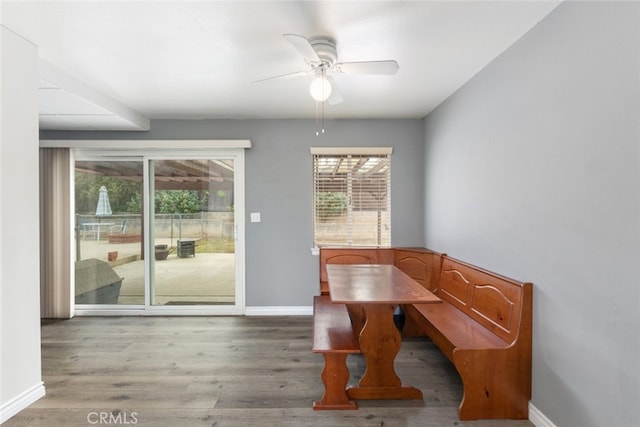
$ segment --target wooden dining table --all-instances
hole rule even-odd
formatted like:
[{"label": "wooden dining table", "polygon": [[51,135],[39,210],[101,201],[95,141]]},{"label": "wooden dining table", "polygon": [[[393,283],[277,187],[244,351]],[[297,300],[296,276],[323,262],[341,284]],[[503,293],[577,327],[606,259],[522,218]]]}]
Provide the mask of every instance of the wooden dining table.
[{"label": "wooden dining table", "polygon": [[[359,338],[360,349],[366,361],[366,369],[358,385],[349,387],[347,393],[350,399],[423,399],[421,390],[403,383],[395,371],[394,361],[401,348],[401,336],[394,322],[394,310],[401,304],[428,303],[440,303],[440,299],[395,266],[383,264],[354,264],[348,265],[328,264],[326,268],[331,302],[346,304],[352,317],[355,331]],[[363,319],[357,318],[361,312]]]}]

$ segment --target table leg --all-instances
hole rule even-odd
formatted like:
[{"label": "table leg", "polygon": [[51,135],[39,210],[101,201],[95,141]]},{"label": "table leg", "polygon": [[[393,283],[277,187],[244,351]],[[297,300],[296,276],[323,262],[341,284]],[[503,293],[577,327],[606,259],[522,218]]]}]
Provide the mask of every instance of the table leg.
[{"label": "table leg", "polygon": [[401,337],[393,321],[394,305],[388,304],[363,304],[366,319],[359,337],[360,347],[366,362],[366,370],[357,387],[349,387],[347,392],[350,399],[423,399],[422,392],[415,387],[403,385],[394,368],[394,360],[401,347]]}]

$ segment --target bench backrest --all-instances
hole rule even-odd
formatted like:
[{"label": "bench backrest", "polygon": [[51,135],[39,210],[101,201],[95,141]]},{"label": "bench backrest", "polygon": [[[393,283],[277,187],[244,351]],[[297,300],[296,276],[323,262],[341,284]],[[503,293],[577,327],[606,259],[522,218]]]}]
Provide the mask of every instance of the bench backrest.
[{"label": "bench backrest", "polygon": [[522,283],[498,275],[443,255],[439,281],[439,288],[436,293],[440,298],[448,302],[478,322],[508,343],[514,342],[521,333],[531,337],[532,294],[532,283]]},{"label": "bench backrest", "polygon": [[326,264],[390,264],[394,261],[391,249],[375,248],[320,248],[320,285],[322,294],[328,294]]},{"label": "bench backrest", "polygon": [[426,249],[414,248],[393,248],[394,258],[393,264],[421,285],[432,292],[436,290],[441,266],[441,254]]}]

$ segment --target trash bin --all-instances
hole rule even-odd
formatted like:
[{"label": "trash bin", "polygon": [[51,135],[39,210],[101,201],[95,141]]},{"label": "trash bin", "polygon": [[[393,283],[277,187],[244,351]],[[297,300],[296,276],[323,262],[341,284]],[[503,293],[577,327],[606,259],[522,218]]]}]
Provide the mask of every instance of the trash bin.
[{"label": "trash bin", "polygon": [[177,245],[177,251],[178,257],[183,258],[190,256],[195,256],[195,240],[178,240]]}]

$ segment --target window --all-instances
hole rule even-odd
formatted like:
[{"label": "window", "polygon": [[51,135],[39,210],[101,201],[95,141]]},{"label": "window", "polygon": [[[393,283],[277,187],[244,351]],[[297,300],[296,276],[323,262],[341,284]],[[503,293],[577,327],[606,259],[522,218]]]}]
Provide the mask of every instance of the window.
[{"label": "window", "polygon": [[364,246],[391,247],[390,209],[390,176],[390,148],[312,148],[314,187],[314,244],[318,246]]}]

